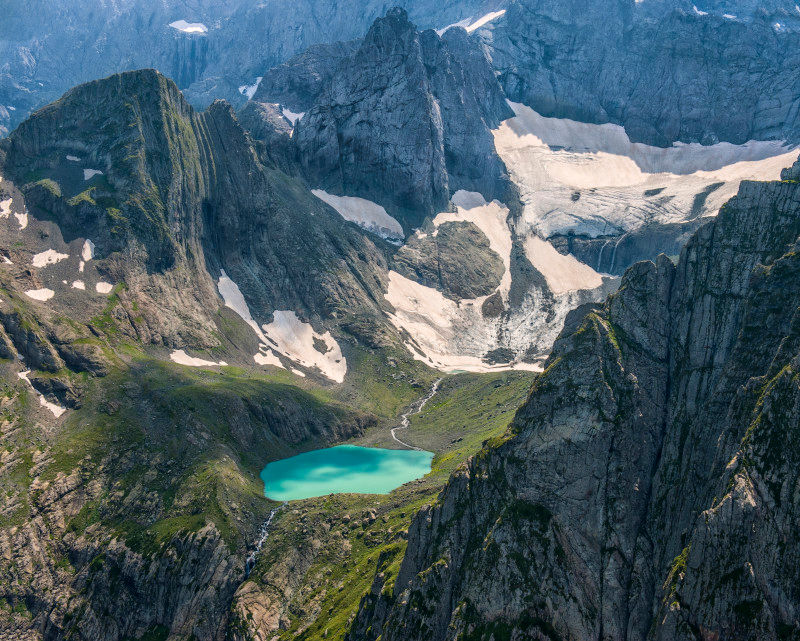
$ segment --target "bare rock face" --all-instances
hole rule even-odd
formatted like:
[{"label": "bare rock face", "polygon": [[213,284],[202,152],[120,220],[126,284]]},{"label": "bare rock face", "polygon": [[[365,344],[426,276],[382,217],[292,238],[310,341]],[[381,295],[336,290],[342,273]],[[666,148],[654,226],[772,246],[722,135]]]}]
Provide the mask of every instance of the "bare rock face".
[{"label": "bare rock face", "polygon": [[[98,5],[76,0],[10,0],[4,4],[4,19],[0,29],[0,135],[8,134],[34,110],[50,102],[74,85],[129,69],[154,67],[177,82],[194,106],[204,108],[219,98],[241,105],[247,100],[239,88],[252,82],[266,70],[317,44],[363,37],[370,24],[395,4],[403,4],[417,22],[427,28],[438,28],[496,7],[490,0],[467,0],[432,3],[427,0],[370,0],[356,4],[329,0],[254,2],[250,0],[165,0],[156,4],[134,0]],[[169,26],[181,20],[197,27],[188,30]]]},{"label": "bare rock face", "polygon": [[296,125],[295,137],[302,168],[309,182],[333,192],[363,197],[377,201],[409,227],[418,226],[425,217],[446,209],[451,194],[459,189],[481,192],[487,200],[503,196],[509,188],[504,166],[495,153],[490,130],[511,114],[484,52],[460,29],[451,29],[440,38],[434,31],[418,32],[403,9],[393,9],[373,24],[357,51],[340,63],[337,71],[308,112]]},{"label": "bare rock face", "polygon": [[489,246],[488,238],[472,223],[464,222],[451,222],[440,225],[435,234],[413,235],[408,241],[394,256],[394,269],[403,275],[429,287],[434,287],[453,300],[470,299],[491,294],[499,286],[504,269],[502,260]]},{"label": "bare rock face", "polygon": [[343,42],[324,43],[312,46],[281,64],[268,70],[264,75],[252,99],[258,102],[277,102],[294,112],[299,113],[307,111],[334,76],[343,60],[348,58],[355,53],[361,44],[359,40]]},{"label": "bare rock face", "polygon": [[349,638],[391,640],[476,638],[727,639],[792,638],[800,632],[800,605],[796,593],[800,548],[790,532],[799,507],[797,495],[800,340],[800,253],[800,186],[792,178],[797,165],[778,183],[745,183],[716,219],[696,232],[675,266],[664,256],[629,268],[618,291],[604,305],[587,308],[569,318],[547,365],[505,437],[490,445],[452,478],[436,504],[418,514],[410,531],[408,548],[392,593],[365,597]]},{"label": "bare rock face", "polygon": [[772,2],[755,6],[751,3],[638,2],[615,0],[599,3],[580,0],[561,2],[522,0],[510,4],[506,13],[485,35],[499,79],[510,99],[527,104],[543,115],[600,123],[610,122],[623,125],[632,140],[665,147],[676,141],[710,143],[725,141],[740,144],[752,139],[800,140],[797,90],[800,17],[791,3]]}]

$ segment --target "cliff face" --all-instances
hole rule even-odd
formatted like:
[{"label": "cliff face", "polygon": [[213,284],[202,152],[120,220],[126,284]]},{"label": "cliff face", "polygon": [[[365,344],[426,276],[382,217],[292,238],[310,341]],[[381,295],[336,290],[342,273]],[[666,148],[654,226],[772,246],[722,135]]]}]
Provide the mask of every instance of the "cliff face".
[{"label": "cliff face", "polygon": [[441,38],[432,31],[418,32],[402,9],[393,9],[373,24],[357,51],[339,64],[338,70],[297,125],[295,137],[302,168],[310,183],[334,192],[371,199],[383,204],[409,227],[418,226],[425,217],[446,209],[451,194],[460,189],[480,192],[490,200],[509,191],[505,168],[495,153],[490,130],[511,114],[484,52],[466,37],[464,30],[450,30]]},{"label": "cliff face", "polygon": [[386,260],[373,243],[281,170],[262,164],[252,142],[228,105],[219,101],[202,114],[193,111],[173,83],[154,71],[130,72],[78,87],[27,120],[3,144],[4,155],[0,167],[7,189],[18,194],[14,207],[27,207],[37,219],[54,224],[64,242],[91,240],[96,256],[92,263],[107,282],[127,284],[120,296],[127,311],[126,331],[138,339],[173,346],[184,344],[214,346],[214,315],[223,305],[216,286],[223,270],[240,288],[257,319],[269,320],[274,309],[292,310],[317,324],[343,310],[376,314]]},{"label": "cliff face", "polygon": [[526,404],[519,410],[506,438],[489,446],[453,477],[435,505],[418,514],[410,531],[408,548],[393,590],[382,590],[381,577],[362,605],[350,639],[399,639],[512,638],[693,639],[697,638],[768,639],[798,635],[796,540],[789,531],[797,510],[797,432],[800,290],[797,286],[800,197],[796,164],[779,183],[746,183],[715,220],[700,229],[684,249],[676,267],[665,257],[629,268],[618,291],[604,305],[573,312]]},{"label": "cliff face", "polygon": [[541,114],[599,123],[610,122],[623,125],[632,140],[665,147],[676,141],[711,143],[721,141],[744,144],[747,140],[785,139],[796,143],[799,138],[797,86],[798,17],[792,7],[710,4],[695,9],[691,3],[636,3],[625,0],[596,3],[577,0],[564,3],[521,0],[510,4],[504,17],[486,34],[500,81],[511,100],[525,103]]}]

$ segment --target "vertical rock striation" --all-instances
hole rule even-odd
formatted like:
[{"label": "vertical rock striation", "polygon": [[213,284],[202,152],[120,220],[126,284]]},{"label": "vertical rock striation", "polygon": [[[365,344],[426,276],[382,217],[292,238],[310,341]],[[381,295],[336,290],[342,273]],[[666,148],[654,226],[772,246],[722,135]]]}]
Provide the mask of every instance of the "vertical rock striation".
[{"label": "vertical rock striation", "polygon": [[488,639],[493,637],[547,639],[788,639],[799,633],[798,545],[791,533],[798,509],[797,487],[800,344],[800,260],[800,188],[797,163],[778,183],[743,183],[738,195],[692,237],[675,267],[665,256],[633,266],[625,274],[620,289],[602,305],[573,312],[526,404],[520,409],[506,437],[491,444],[453,477],[435,504],[414,519],[405,558],[392,591],[379,586],[363,600],[350,639]]}]

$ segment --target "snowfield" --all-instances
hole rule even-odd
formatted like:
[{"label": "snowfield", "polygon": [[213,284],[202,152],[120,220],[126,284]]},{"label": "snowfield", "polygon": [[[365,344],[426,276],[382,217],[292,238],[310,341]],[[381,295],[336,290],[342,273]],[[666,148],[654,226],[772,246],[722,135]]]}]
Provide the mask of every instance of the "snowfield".
[{"label": "snowfield", "polygon": [[[388,317],[396,328],[407,331],[410,338],[405,344],[415,358],[443,371],[492,371],[508,369],[540,370],[541,362],[555,339],[569,310],[581,303],[601,297],[614,284],[573,257],[561,255],[546,241],[532,234],[525,239],[525,255],[547,281],[548,293],[532,286],[516,307],[508,307],[511,275],[512,230],[509,225],[508,208],[497,201],[488,204],[480,194],[458,190],[451,200],[457,211],[436,214],[432,235],[446,222],[465,221],[474,223],[486,236],[490,246],[502,259],[505,270],[497,290],[506,309],[504,313],[488,318],[481,309],[488,296],[453,301],[434,288],[425,286],[394,271],[389,271],[389,285],[385,298],[395,309]],[[486,358],[487,354],[501,348],[513,352],[511,361],[506,356],[496,362]],[[533,359],[521,360],[529,349]]]},{"label": "snowfield", "polygon": [[[326,377],[339,383],[343,382],[347,369],[346,361],[342,354],[340,347],[329,331],[321,334],[314,331],[311,325],[300,320],[293,311],[286,310],[273,312],[274,322],[262,326],[269,342],[278,352],[283,354],[292,360],[307,368],[318,368]],[[325,349],[324,353],[317,348],[314,342],[324,344]]]},{"label": "snowfield", "polygon": [[545,278],[549,287],[553,294],[564,294],[571,291],[580,290],[589,290],[599,288],[603,283],[602,276],[589,266],[581,262],[571,255],[564,255],[560,253],[548,242],[535,235],[530,235],[525,239],[524,246],[526,256],[531,263]]},{"label": "snowfield", "polygon": [[312,194],[332,207],[345,219],[355,223],[366,230],[387,239],[396,240],[402,240],[404,236],[402,227],[398,221],[388,214],[383,207],[371,201],[358,197],[340,196],[332,195],[321,189],[312,189]]},{"label": "snowfield", "polygon": [[[631,142],[622,127],[609,124],[599,125],[541,116],[527,106],[509,102],[516,115],[493,132],[497,151],[520,190],[524,208],[523,222],[544,238],[557,234],[576,233],[590,236],[615,235],[634,230],[646,222],[668,223],[685,221],[694,216],[715,215],[721,205],[735,195],[742,179],[773,180],[779,178],[781,169],[792,164],[798,153],[780,141],[751,141],[742,145],[723,143],[707,146],[677,143],[667,149]],[[693,213],[696,196],[710,189],[700,210]]]}]

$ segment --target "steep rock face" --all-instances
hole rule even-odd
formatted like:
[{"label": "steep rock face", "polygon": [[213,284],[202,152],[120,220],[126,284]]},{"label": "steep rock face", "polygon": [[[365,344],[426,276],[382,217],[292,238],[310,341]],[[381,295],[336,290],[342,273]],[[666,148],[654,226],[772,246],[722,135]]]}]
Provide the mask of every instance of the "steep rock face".
[{"label": "steep rock face", "polygon": [[460,188],[479,192],[491,200],[509,190],[504,167],[495,154],[490,130],[511,114],[484,53],[459,29],[450,30],[441,38],[431,31],[418,33],[402,9],[393,9],[374,23],[358,50],[340,64],[338,71],[296,128],[295,137],[303,169],[309,181],[332,192],[364,197],[379,202],[407,226],[417,226],[425,217],[446,209],[451,194]]},{"label": "steep rock face", "polygon": [[151,635],[226,639],[232,597],[244,579],[247,548],[270,509],[256,475],[263,461],[295,453],[296,447],[359,435],[375,418],[321,402],[293,386],[240,378],[205,386],[203,379],[162,364],[142,363],[93,384],[93,393],[82,409],[70,413],[55,430],[32,419],[35,408],[13,382],[15,362],[0,361],[0,382],[4,391],[4,413],[0,438],[5,454],[1,463],[3,495],[0,505],[0,598],[13,607],[0,613],[0,638],[121,640]]},{"label": "steep rock face", "polygon": [[472,299],[491,294],[500,284],[504,269],[503,261],[490,247],[485,235],[472,223],[442,223],[436,234],[414,235],[394,256],[393,267],[399,273],[427,287],[434,287],[453,300]]},{"label": "steep rock face", "polygon": [[[118,293],[128,313],[127,332],[148,343],[214,345],[215,314],[223,303],[216,288],[222,269],[237,283],[257,317],[268,321],[273,309],[291,310],[317,323],[341,310],[376,313],[385,265],[383,254],[367,238],[288,175],[264,164],[228,104],[217,102],[202,115],[193,111],[172,82],[152,70],[122,74],[76,88],[23,123],[4,144],[0,172],[7,178],[2,189],[21,189],[13,207],[26,206],[37,219],[54,224],[65,243],[84,238],[92,241],[96,256],[91,264],[112,284],[126,283]],[[57,291],[60,281],[46,284]]]},{"label": "steep rock face", "polygon": [[252,99],[259,102],[272,101],[277,102],[296,113],[307,111],[332,78],[342,61],[353,55],[360,45],[360,40],[344,42],[325,43],[313,46],[291,58],[282,64],[272,68],[265,73]]},{"label": "steep rock face", "polygon": [[565,3],[522,0],[511,3],[505,15],[486,36],[492,50],[492,60],[509,99],[527,104],[541,114],[599,123],[610,122],[623,125],[633,141],[668,147],[675,141],[709,143],[772,139],[800,140],[797,87],[800,77],[797,72],[798,16],[791,5],[780,8],[720,7],[719,13],[705,13],[691,3],[636,3],[626,0],[597,3],[575,0]]},{"label": "steep rock face", "polygon": [[313,45],[362,37],[372,22],[397,3],[407,8],[418,23],[428,28],[438,28],[477,13],[494,10],[495,3],[485,0],[431,3],[426,0],[372,0],[356,4],[325,0],[254,2],[247,0],[200,0],[188,3],[181,0],[167,0],[154,4],[148,0],[122,0],[112,3],[88,4],[79,0],[12,0],[4,4],[4,18],[0,32],[0,136],[12,130],[35,109],[51,101],[76,84],[132,68],[153,67],[173,78],[190,97],[192,104],[205,108],[216,98],[245,102],[239,87],[251,84],[259,74]]},{"label": "steep rock face", "polygon": [[435,505],[418,514],[410,531],[408,548],[392,594],[377,587],[363,602],[351,639],[541,638],[663,639],[686,638],[768,639],[798,635],[797,544],[788,532],[797,513],[796,470],[798,326],[797,241],[800,230],[800,188],[794,179],[798,164],[777,183],[746,183],[715,220],[701,228],[684,249],[677,267],[662,255],[655,263],[640,263],[628,270],[617,293],[603,305],[573,313],[527,403],[520,409],[506,437],[488,447],[452,479]]}]

